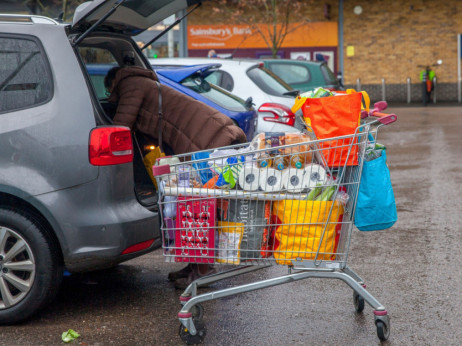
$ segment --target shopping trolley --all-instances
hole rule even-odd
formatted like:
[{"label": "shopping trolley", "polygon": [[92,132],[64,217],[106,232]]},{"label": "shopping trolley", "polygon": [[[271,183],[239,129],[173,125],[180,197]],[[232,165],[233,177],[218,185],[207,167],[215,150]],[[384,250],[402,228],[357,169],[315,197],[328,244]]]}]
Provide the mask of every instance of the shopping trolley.
[{"label": "shopping trolley", "polygon": [[[163,251],[166,261],[220,265],[228,265],[232,268],[196,280],[187,287],[180,297],[181,309],[178,315],[180,322],[179,336],[187,344],[200,344],[207,333],[203,321],[204,309],[200,303],[308,278],[341,279],[353,289],[353,301],[356,312],[362,312],[366,302],[373,308],[378,338],[388,340],[390,329],[390,321],[385,307],[367,291],[364,280],[347,265],[347,261],[364,156],[372,138],[376,139],[379,127],[396,121],[396,115],[372,111],[361,115],[365,117],[372,115],[380,118],[362,123],[352,135],[319,140],[309,131],[303,134],[273,133],[261,133],[250,143],[164,158],[153,169],[159,188],[159,200],[162,219]],[[199,294],[198,287],[261,269],[273,265],[287,265],[288,273],[282,276]]]}]

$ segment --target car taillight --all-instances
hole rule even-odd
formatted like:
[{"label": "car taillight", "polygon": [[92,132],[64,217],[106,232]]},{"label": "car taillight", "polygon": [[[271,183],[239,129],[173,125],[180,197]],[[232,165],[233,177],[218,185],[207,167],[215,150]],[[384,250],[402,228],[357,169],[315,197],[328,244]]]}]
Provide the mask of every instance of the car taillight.
[{"label": "car taillight", "polygon": [[286,106],[281,104],[273,103],[264,103],[259,107],[258,112],[264,112],[271,113],[274,117],[263,117],[264,120],[267,121],[279,123],[291,126],[294,126],[295,122],[295,114]]},{"label": "car taillight", "polygon": [[150,239],[152,240],[145,241],[131,246],[125,249],[121,254],[123,255],[132,253],[144,250],[148,248],[153,244],[154,240],[155,239]]},{"label": "car taillight", "polygon": [[111,127],[99,127],[94,129],[90,132],[89,147],[89,160],[92,165],[99,166],[114,165],[128,163],[133,161],[133,147],[130,129],[126,127],[109,126]]}]

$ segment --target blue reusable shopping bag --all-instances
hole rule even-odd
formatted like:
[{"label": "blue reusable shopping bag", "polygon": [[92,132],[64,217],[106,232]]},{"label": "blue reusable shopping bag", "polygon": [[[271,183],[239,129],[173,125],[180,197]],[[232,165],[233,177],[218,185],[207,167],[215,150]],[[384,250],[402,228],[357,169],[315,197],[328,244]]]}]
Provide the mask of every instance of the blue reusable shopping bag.
[{"label": "blue reusable shopping bag", "polygon": [[370,161],[364,161],[357,202],[354,219],[355,226],[361,231],[368,231],[383,230],[392,227],[397,220],[397,213],[393,189],[391,183],[389,170],[386,161],[386,150],[382,149],[382,155]]}]

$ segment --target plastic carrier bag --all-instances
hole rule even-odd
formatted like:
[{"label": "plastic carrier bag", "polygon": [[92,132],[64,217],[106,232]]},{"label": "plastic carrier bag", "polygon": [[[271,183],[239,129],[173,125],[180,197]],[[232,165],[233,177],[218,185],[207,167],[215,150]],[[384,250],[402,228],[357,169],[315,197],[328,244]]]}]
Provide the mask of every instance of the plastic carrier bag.
[{"label": "plastic carrier bag", "polygon": [[370,161],[364,161],[363,166],[356,208],[354,218],[354,225],[361,231],[368,231],[383,230],[392,227],[397,220],[397,213],[395,200],[388,167],[386,163],[386,150],[383,148],[380,156]]},{"label": "plastic carrier bag", "polygon": [[[274,250],[273,256],[278,264],[291,264],[290,260],[298,258],[308,260],[313,260],[319,250],[318,260],[331,260],[335,259],[335,253],[337,249],[338,237],[338,233],[341,227],[341,221],[343,217],[343,206],[340,202],[324,201],[283,200],[274,202],[272,214],[277,217],[278,226],[275,232],[275,237],[279,243],[278,247]],[[329,213],[332,207],[332,211],[329,218]]]}]

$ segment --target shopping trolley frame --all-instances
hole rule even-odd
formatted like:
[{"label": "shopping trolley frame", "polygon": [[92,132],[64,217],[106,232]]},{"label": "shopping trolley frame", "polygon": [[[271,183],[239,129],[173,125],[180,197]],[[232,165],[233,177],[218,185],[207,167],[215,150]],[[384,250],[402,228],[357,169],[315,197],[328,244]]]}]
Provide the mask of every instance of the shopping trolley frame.
[{"label": "shopping trolley frame", "polygon": [[[279,277],[263,280],[205,293],[198,294],[198,288],[223,280],[270,267],[266,261],[256,262],[251,265],[241,265],[228,270],[200,278],[191,283],[180,296],[181,309],[178,315],[180,323],[180,336],[186,344],[200,344],[207,333],[203,321],[204,310],[201,303],[261,289],[310,278],[338,279],[346,283],[353,291],[353,301],[355,309],[358,313],[362,313],[366,301],[374,310],[374,317],[378,338],[383,341],[388,339],[390,332],[390,321],[386,308],[373,296],[367,291],[364,280],[346,264],[349,250],[356,204],[355,201],[348,212],[351,218],[347,224],[349,228],[346,232],[348,236],[344,240],[344,255],[341,261],[318,260],[317,256],[312,260],[293,259],[288,266],[288,273]],[[362,113],[362,118],[373,116],[380,118],[371,122],[363,123],[358,127],[353,135],[333,138],[330,140],[336,140],[348,138],[357,138],[371,134],[377,138],[377,134],[380,127],[394,122],[397,118],[395,114],[385,114],[378,112],[384,109],[383,101],[378,108],[376,107],[368,113]],[[358,180],[360,181],[364,154],[366,149],[365,143],[360,143],[359,157],[361,158],[357,167]],[[158,177],[167,172],[162,169],[158,169],[153,173]],[[348,150],[348,157],[354,142],[350,139],[350,146]],[[321,140],[314,140],[312,144],[317,145]],[[258,199],[259,192],[254,194],[253,198]],[[333,200],[340,189],[336,188]],[[173,192],[174,195],[181,195],[180,191]],[[345,169],[340,173],[342,178],[345,173]],[[353,198],[357,200],[357,189],[356,194]],[[186,157],[191,154],[186,154],[181,156]],[[205,193],[210,196],[210,190]],[[224,194],[220,190],[218,194]],[[239,194],[233,197],[238,198]],[[342,226],[342,233],[345,231]],[[325,160],[322,156],[320,160]],[[168,193],[172,193],[172,189]]]}]

